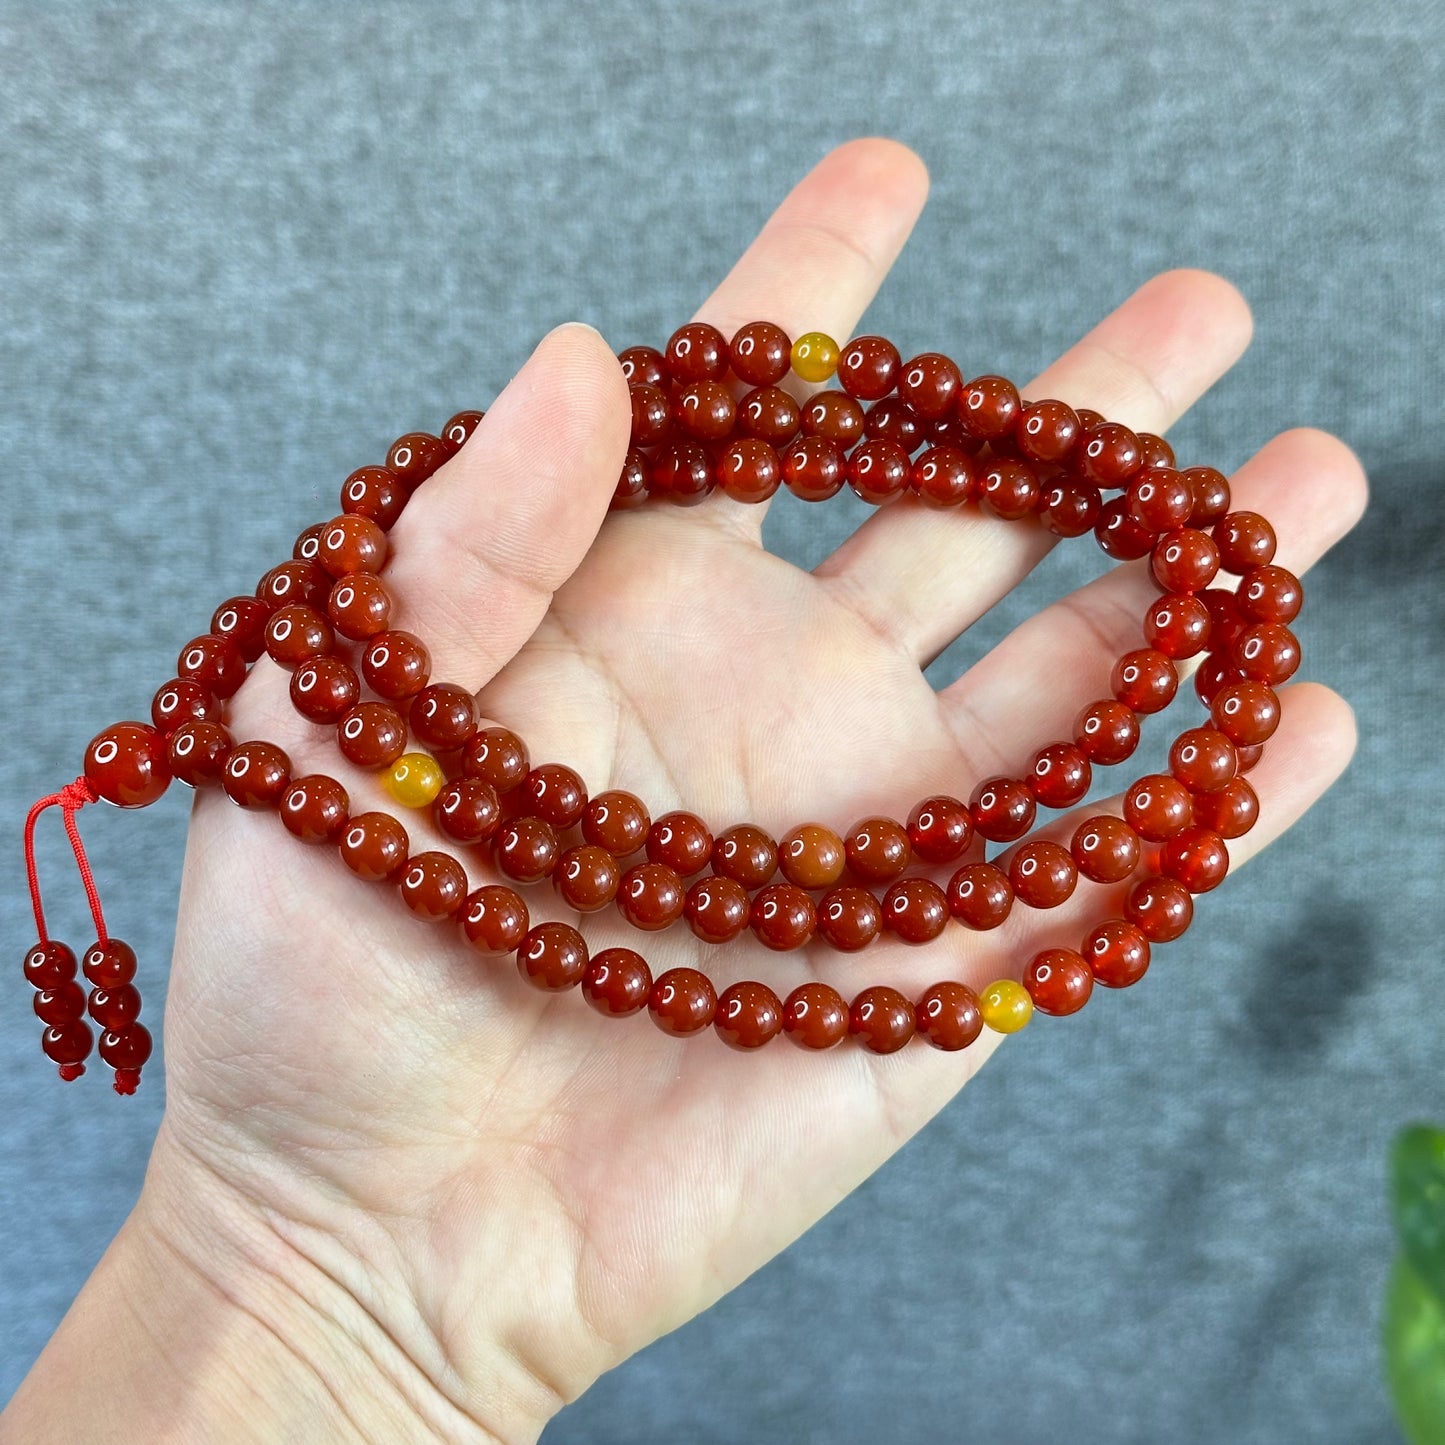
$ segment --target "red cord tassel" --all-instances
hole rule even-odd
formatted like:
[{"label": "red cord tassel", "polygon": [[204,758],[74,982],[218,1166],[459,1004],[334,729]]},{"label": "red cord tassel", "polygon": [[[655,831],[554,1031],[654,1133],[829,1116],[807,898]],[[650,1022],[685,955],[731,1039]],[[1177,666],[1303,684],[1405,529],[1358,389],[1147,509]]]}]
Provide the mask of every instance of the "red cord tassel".
[{"label": "red cord tassel", "polygon": [[75,813],[83,806],[98,801],[99,796],[83,775],[59,791],[38,800],[30,810],[26,820],[24,839],[27,873],[38,938],[41,943],[49,942],[44,916],[34,845],[35,825],[41,813],[49,807],[58,805],[62,808],[64,824],[71,843],[96,929],[98,941],[104,943],[108,941],[100,900],[75,819]]}]

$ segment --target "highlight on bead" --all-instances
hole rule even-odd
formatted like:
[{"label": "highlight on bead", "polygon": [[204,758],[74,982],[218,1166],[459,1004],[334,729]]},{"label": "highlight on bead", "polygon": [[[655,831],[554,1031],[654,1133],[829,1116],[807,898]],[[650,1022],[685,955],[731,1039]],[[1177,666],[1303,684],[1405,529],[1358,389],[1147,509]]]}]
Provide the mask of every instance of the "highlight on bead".
[{"label": "highlight on bead", "polygon": [[409,752],[401,755],[384,773],[384,782],[388,792],[403,806],[419,809],[430,805],[440,793],[445,781],[445,775],[439,763],[429,754]]}]

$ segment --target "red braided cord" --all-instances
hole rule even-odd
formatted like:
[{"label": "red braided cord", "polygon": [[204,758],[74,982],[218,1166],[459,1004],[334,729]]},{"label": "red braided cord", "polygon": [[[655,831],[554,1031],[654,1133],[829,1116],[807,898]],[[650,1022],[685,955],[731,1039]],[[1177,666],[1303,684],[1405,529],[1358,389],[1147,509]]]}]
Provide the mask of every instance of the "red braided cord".
[{"label": "red braided cord", "polygon": [[25,825],[24,840],[27,874],[39,942],[49,942],[43,910],[34,845],[34,829],[39,816],[46,808],[58,805],[62,808],[65,827],[70,840],[97,932],[98,941],[104,943],[108,939],[98,893],[87,859],[74,815],[82,807],[99,799],[86,777],[82,776],[60,790],[37,801],[29,811]]}]

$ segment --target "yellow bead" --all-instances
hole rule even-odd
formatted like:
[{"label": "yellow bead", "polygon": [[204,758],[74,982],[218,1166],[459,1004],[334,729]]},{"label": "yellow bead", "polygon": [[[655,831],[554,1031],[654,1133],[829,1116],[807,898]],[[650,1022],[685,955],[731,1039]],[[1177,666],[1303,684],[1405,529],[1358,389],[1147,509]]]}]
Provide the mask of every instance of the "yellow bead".
[{"label": "yellow bead", "polygon": [[813,383],[825,382],[836,373],[841,352],[838,343],[825,333],[815,331],[804,334],[794,342],[791,352],[791,364],[794,371],[801,379]]},{"label": "yellow bead", "polygon": [[1027,990],[1018,982],[1004,978],[991,984],[979,996],[981,1013],[984,1023],[994,1031],[1004,1034],[1016,1033],[1029,1022],[1033,1012],[1033,1001]]},{"label": "yellow bead", "polygon": [[433,802],[440,792],[445,782],[445,776],[441,767],[434,758],[425,753],[405,753],[394,762],[385,774],[385,785],[393,797],[405,807],[422,808]]}]

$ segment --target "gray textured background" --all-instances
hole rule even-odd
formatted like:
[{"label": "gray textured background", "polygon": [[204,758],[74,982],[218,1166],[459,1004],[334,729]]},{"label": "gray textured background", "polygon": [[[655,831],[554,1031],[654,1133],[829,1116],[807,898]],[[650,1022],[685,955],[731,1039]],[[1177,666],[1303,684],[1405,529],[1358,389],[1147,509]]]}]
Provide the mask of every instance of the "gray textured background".
[{"label": "gray textured background", "polygon": [[[1319,424],[1357,449],[1375,488],[1367,522],[1318,569],[1302,629],[1310,670],[1356,704],[1363,745],[1347,779],[1287,840],[1208,901],[1186,943],[1118,1005],[1021,1038],[889,1166],[721,1305],[609,1376],[547,1432],[548,1443],[628,1441],[1360,1442],[1397,1440],[1378,1375],[1378,1308],[1391,1245],[1381,1189],[1387,1139],[1406,1119],[1445,1115],[1441,972],[1441,635],[1445,14],[1430,4],[1010,3],[641,5],[28,6],[0,3],[0,485],[4,520],[0,817],[7,843],[0,940],[13,968],[0,1001],[0,1398],[8,1398],[134,1200],[162,1101],[159,1070],[136,1099],[57,1083],[42,1058],[17,960],[32,936],[17,840],[27,801],[74,774],[86,739],[106,720],[138,712],[220,597],[249,587],[295,530],[329,513],[338,480],[403,430],[492,397],[547,326],[580,316],[620,344],[661,340],[704,295],[786,189],[831,143],[866,132],[892,133],[920,150],[935,178],[930,210],[868,319],[907,349],[941,345],[968,367],[1030,375],[1153,272],[1178,263],[1215,267],[1242,288],[1257,316],[1253,350],[1172,436],[1182,458],[1233,467],[1284,426]],[[82,821],[116,930],[136,944],[152,1010],[163,992],[187,811],[174,795],[144,816],[89,810]],[[774,510],[771,545],[810,562],[857,520],[845,504]],[[88,928],[53,819],[42,851],[62,937]]]}]

